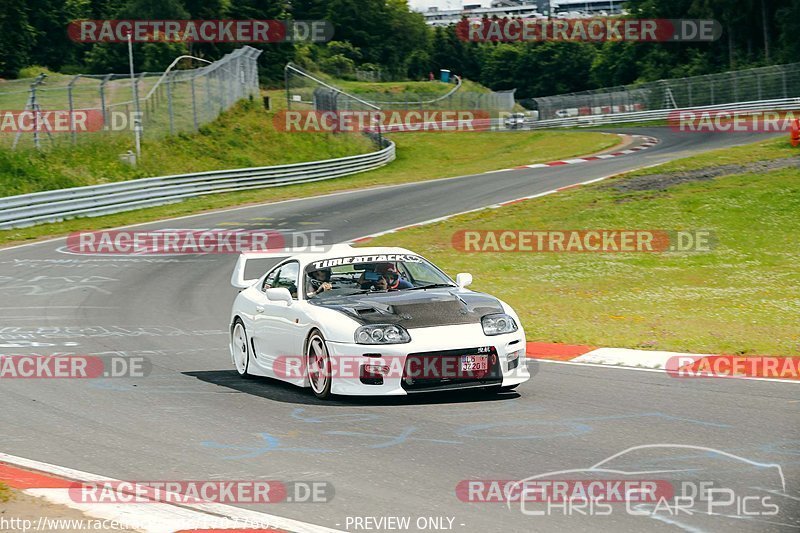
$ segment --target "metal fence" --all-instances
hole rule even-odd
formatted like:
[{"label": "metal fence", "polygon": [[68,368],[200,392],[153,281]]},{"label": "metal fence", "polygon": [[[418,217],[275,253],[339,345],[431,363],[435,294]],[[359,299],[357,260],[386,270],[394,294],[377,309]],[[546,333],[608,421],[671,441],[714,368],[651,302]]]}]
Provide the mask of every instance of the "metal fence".
[{"label": "metal fence", "polygon": [[531,99],[538,110],[540,120],[569,118],[713,106],[720,106],[733,103],[785,99],[800,96],[800,63],[793,63],[707,75],[658,81],[634,85],[621,86]]},{"label": "metal fence", "polygon": [[202,125],[212,121],[241,98],[258,95],[257,59],[261,52],[251,47],[245,46],[212,63],[199,68],[155,73],[145,72],[136,74],[133,83],[129,74],[85,75],[70,76],[56,75],[41,75],[34,79],[16,80],[0,83],[0,109],[12,111],[91,111],[102,114],[102,129],[93,132],[57,131],[49,129],[44,123],[29,133],[0,131],[0,146],[41,148],[62,143],[75,143],[98,134],[121,133],[132,136],[136,110],[140,112],[142,132],[145,138],[156,138],[187,131],[197,131]]},{"label": "metal fence", "polygon": [[138,179],[116,183],[73,188],[0,198],[0,230],[21,227],[79,217],[97,216],[177,202],[196,196],[261,188],[273,187],[331,179],[374,169],[384,165],[395,159],[395,144],[383,139],[381,149],[370,153],[328,160],[277,166],[216,171]]},{"label": "metal fence", "polygon": [[[515,106],[514,91],[484,92],[463,91],[462,79],[456,75],[452,79],[452,86],[443,93],[391,92],[352,94],[335,86],[335,82],[325,75],[315,72],[313,74],[290,62],[285,69],[285,84],[287,107],[291,109],[322,110],[377,110],[382,109],[425,110],[442,109],[511,111]],[[438,84],[442,82],[436,81],[429,83]]]},{"label": "metal fence", "polygon": [[[514,91],[482,92],[466,91],[461,89],[460,79],[459,84],[444,95],[425,94],[408,92],[360,94],[360,97],[387,110],[397,109],[410,110],[432,110],[436,109],[465,110],[510,111],[515,107]],[[348,102],[346,100],[342,103],[346,106]],[[348,109],[340,106],[339,109]]]}]

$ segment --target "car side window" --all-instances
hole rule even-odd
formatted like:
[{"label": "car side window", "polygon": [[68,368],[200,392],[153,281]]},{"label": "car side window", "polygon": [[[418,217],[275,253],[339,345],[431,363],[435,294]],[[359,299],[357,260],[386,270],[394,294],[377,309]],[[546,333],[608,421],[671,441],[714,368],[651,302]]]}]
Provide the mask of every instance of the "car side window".
[{"label": "car side window", "polygon": [[293,298],[297,299],[299,271],[299,262],[292,262],[283,265],[272,287],[277,288],[287,288],[291,294]]},{"label": "car side window", "polygon": [[267,289],[275,287],[276,279],[281,269],[280,267],[275,269],[267,275],[262,286],[262,291],[266,291]]}]

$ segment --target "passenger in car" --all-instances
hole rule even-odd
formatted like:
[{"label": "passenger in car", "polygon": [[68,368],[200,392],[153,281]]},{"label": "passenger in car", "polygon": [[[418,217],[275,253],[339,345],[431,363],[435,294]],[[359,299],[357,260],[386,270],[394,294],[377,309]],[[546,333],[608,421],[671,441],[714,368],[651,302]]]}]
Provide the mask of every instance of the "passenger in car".
[{"label": "passenger in car", "polygon": [[386,290],[397,290],[410,288],[414,286],[408,281],[401,277],[394,265],[390,263],[382,263],[375,265],[374,270],[365,270],[360,277],[358,281],[360,287],[365,290],[370,289],[381,291]]},{"label": "passenger in car", "polygon": [[386,285],[389,290],[396,290],[412,288],[413,286],[408,280],[404,279],[392,264],[386,264],[379,267],[381,273],[386,282]]}]

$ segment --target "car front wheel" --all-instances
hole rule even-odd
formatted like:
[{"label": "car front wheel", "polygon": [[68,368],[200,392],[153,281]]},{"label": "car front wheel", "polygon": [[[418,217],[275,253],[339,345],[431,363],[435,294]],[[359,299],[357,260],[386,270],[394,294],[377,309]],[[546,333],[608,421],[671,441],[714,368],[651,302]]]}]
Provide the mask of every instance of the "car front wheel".
[{"label": "car front wheel", "polygon": [[331,395],[331,388],[332,382],[330,358],[324,338],[321,332],[314,330],[307,340],[306,347],[306,360],[310,385],[312,390],[317,397],[321,399],[328,399]]},{"label": "car front wheel", "polygon": [[251,377],[248,372],[249,366],[249,350],[247,334],[243,322],[238,317],[235,321],[233,330],[231,336],[231,344],[234,362],[237,371],[240,376],[246,378]]}]

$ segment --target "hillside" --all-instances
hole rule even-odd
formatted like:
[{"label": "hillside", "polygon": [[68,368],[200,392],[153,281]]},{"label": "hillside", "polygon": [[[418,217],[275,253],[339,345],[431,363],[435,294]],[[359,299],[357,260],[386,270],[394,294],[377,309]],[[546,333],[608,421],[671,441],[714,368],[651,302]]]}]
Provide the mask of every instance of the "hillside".
[{"label": "hillside", "polygon": [[222,169],[283,164],[354,155],[370,151],[375,148],[365,137],[358,135],[334,135],[315,133],[287,135],[274,130],[271,115],[259,102],[244,101],[195,134],[180,134],[162,139],[143,139],[141,164],[135,168],[119,160],[119,155],[132,148],[132,135],[96,135],[91,139],[83,139],[74,147],[64,143],[40,153],[32,149],[13,151],[4,144],[0,151],[0,197],[54,189],[119,181],[144,177]]}]

